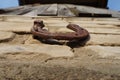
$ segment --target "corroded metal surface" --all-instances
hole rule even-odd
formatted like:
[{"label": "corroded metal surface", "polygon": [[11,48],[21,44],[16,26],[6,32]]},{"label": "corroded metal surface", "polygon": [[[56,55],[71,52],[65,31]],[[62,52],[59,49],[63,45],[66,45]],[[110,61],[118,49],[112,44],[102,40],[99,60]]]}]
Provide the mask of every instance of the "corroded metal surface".
[{"label": "corroded metal surface", "polygon": [[43,22],[44,21],[34,21],[34,25],[31,30],[32,34],[35,36],[39,37],[43,39],[49,39],[64,40],[70,40],[68,41],[75,40],[81,40],[87,38],[89,35],[88,31],[82,28],[78,25],[74,24],[71,24],[67,25],[67,28],[72,30],[75,32],[60,33],[62,32],[57,33],[56,31],[56,33],[52,33],[42,28],[46,27],[45,26]]}]

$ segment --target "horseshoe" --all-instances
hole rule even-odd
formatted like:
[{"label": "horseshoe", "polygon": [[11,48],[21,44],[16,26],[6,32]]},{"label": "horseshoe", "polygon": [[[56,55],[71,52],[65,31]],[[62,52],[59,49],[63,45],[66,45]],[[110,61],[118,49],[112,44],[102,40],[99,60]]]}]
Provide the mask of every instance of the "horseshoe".
[{"label": "horseshoe", "polygon": [[87,38],[89,36],[89,32],[86,30],[82,28],[78,25],[74,24],[68,24],[66,27],[69,29],[73,30],[75,32],[60,33],[62,32],[57,33],[59,32],[52,33],[47,30],[43,29],[45,26],[43,22],[44,21],[38,20],[33,22],[35,23],[34,24],[31,30],[32,34],[34,35],[32,36],[36,36],[46,40],[49,39],[64,40],[70,40],[68,41],[75,40],[81,40]]}]

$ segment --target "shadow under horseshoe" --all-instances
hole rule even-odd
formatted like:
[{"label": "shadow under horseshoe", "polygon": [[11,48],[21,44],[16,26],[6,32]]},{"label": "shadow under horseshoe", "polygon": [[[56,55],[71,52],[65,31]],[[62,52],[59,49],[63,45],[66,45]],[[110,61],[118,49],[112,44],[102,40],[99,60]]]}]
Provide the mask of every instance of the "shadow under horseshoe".
[{"label": "shadow under horseshoe", "polygon": [[88,41],[90,40],[90,35],[87,35],[89,36],[84,39],[78,40],[68,41],[64,41],[53,39],[48,39],[46,40],[36,36],[33,36],[34,39],[36,39],[41,42],[46,44],[55,45],[66,45],[72,48],[75,48],[85,46]]}]

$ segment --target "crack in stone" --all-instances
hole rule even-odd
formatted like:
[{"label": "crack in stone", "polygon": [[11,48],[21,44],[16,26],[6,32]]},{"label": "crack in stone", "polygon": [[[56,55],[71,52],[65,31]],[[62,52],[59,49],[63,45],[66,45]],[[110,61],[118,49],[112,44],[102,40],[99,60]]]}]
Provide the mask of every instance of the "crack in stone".
[{"label": "crack in stone", "polygon": [[118,44],[86,44],[86,46],[99,46],[97,45],[102,46],[107,46],[116,47],[120,47],[120,45]]},{"label": "crack in stone", "polygon": [[49,61],[62,59],[63,61],[63,59],[68,61],[69,60],[73,58],[71,57],[53,57],[49,58],[43,61],[46,63]]}]

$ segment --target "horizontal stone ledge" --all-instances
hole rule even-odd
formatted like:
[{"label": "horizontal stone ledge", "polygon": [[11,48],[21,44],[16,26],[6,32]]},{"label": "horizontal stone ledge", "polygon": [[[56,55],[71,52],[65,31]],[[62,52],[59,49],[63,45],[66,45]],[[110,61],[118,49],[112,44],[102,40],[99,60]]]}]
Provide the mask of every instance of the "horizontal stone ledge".
[{"label": "horizontal stone ledge", "polygon": [[90,45],[92,46],[86,46],[81,48],[77,48],[73,49],[75,50],[75,55],[77,52],[77,55],[82,55],[80,56],[85,55],[91,55],[95,57],[99,58],[103,59],[101,58],[106,59],[120,59],[120,47],[118,46],[113,47],[111,46],[106,46],[94,45]]},{"label": "horizontal stone ledge", "polygon": [[[17,32],[21,32],[30,33],[30,31],[33,25],[33,22],[0,22],[0,31],[8,31]],[[120,34],[120,28],[116,26],[110,25],[111,26],[107,25],[100,25],[102,26],[98,25],[93,25],[92,27],[92,24],[88,25],[89,24],[84,25],[83,23],[83,25],[81,24],[80,26],[86,29],[91,33],[95,33],[102,34],[100,33],[105,34]],[[66,31],[67,29],[67,31],[69,30],[65,27],[69,24],[68,23],[63,21],[63,23],[61,20],[60,24],[58,21],[58,23],[54,22],[55,23],[49,23],[45,22],[46,27],[50,28],[48,29],[55,32],[55,31],[58,32],[56,31],[61,31],[61,27],[62,29],[62,30]]]},{"label": "horizontal stone ledge", "polygon": [[29,16],[25,16],[15,15],[0,15],[0,20],[6,20],[4,21],[11,20],[15,20],[13,19],[22,20],[27,20],[25,21],[35,19],[41,19],[45,20],[54,19],[64,20],[68,20],[73,21],[73,20],[82,21],[80,20],[85,21],[112,21],[117,22],[115,21],[120,21],[119,18],[97,18],[83,17],[85,18],[81,17],[65,17],[51,16],[34,16],[36,17],[32,16],[33,17]]},{"label": "horizontal stone ledge", "polygon": [[120,21],[115,21],[117,22],[111,21],[79,21],[75,20],[71,21],[72,20],[66,22],[73,23],[82,23],[86,24],[84,23],[89,24],[103,24],[116,25],[120,25]]},{"label": "horizontal stone ledge", "polygon": [[[111,35],[97,34],[90,34],[90,38],[86,43],[84,46],[89,45],[97,45],[110,46],[120,46],[120,36],[118,35]],[[38,44],[41,43],[37,40],[32,38],[34,37],[30,36],[25,43],[28,44]],[[78,45],[83,43],[79,42],[78,41]]]},{"label": "horizontal stone ledge", "polygon": [[110,35],[98,34],[90,34],[90,40],[85,44],[90,45],[101,45],[114,46],[120,46],[120,35],[112,35],[108,34]]},{"label": "horizontal stone ledge", "polygon": [[[87,28],[113,28],[117,29],[115,28],[120,29],[120,27],[115,25],[108,25],[110,24],[106,25],[108,24],[103,25],[99,24],[92,24],[78,23],[74,23],[73,21],[73,24],[76,24],[84,28],[84,27]],[[70,23],[64,22],[60,21],[62,22],[47,22],[45,23],[47,26],[58,27],[56,26],[60,27],[64,27],[68,25]]]},{"label": "horizontal stone ledge", "polygon": [[32,22],[30,23],[23,22],[25,23],[17,22],[0,22],[0,31],[6,31],[19,32],[30,32],[31,27],[32,29],[33,23]]},{"label": "horizontal stone ledge", "polygon": [[[89,33],[102,34],[114,34],[112,35],[116,34],[114,35],[120,35],[120,29],[114,28],[115,29],[111,28],[92,28],[82,27],[85,28],[87,30],[88,30]],[[63,26],[59,27],[61,26],[56,27],[58,26],[54,27],[56,26],[52,27],[54,26],[49,26],[47,27],[51,29],[48,30],[55,32],[74,32],[72,30],[68,29],[64,26],[63,28]]]},{"label": "horizontal stone ledge", "polygon": [[115,28],[117,29],[113,28],[115,29],[111,28],[84,28],[86,29],[91,33],[106,34],[114,34],[112,35],[116,34],[120,35],[120,27],[119,29]]},{"label": "horizontal stone ledge", "polygon": [[19,55],[25,53],[29,53],[27,54],[32,53],[33,53],[33,57],[35,53],[35,55],[38,54],[42,54],[45,55],[43,54],[53,57],[73,57],[74,55],[72,51],[71,52],[70,47],[66,46],[55,45],[51,45],[39,44],[41,45],[37,44],[28,44],[24,45],[20,44],[12,44],[14,45],[10,44],[12,45],[6,44],[0,44],[0,54],[2,55],[6,54],[7,56],[7,53],[11,54],[15,53],[19,53]]},{"label": "horizontal stone ledge", "polygon": [[115,21],[120,21],[119,18],[96,18],[84,17],[85,18],[81,17],[66,17],[68,18],[63,18],[63,20],[70,21],[75,21],[73,20],[78,21],[112,21],[117,22]]}]

